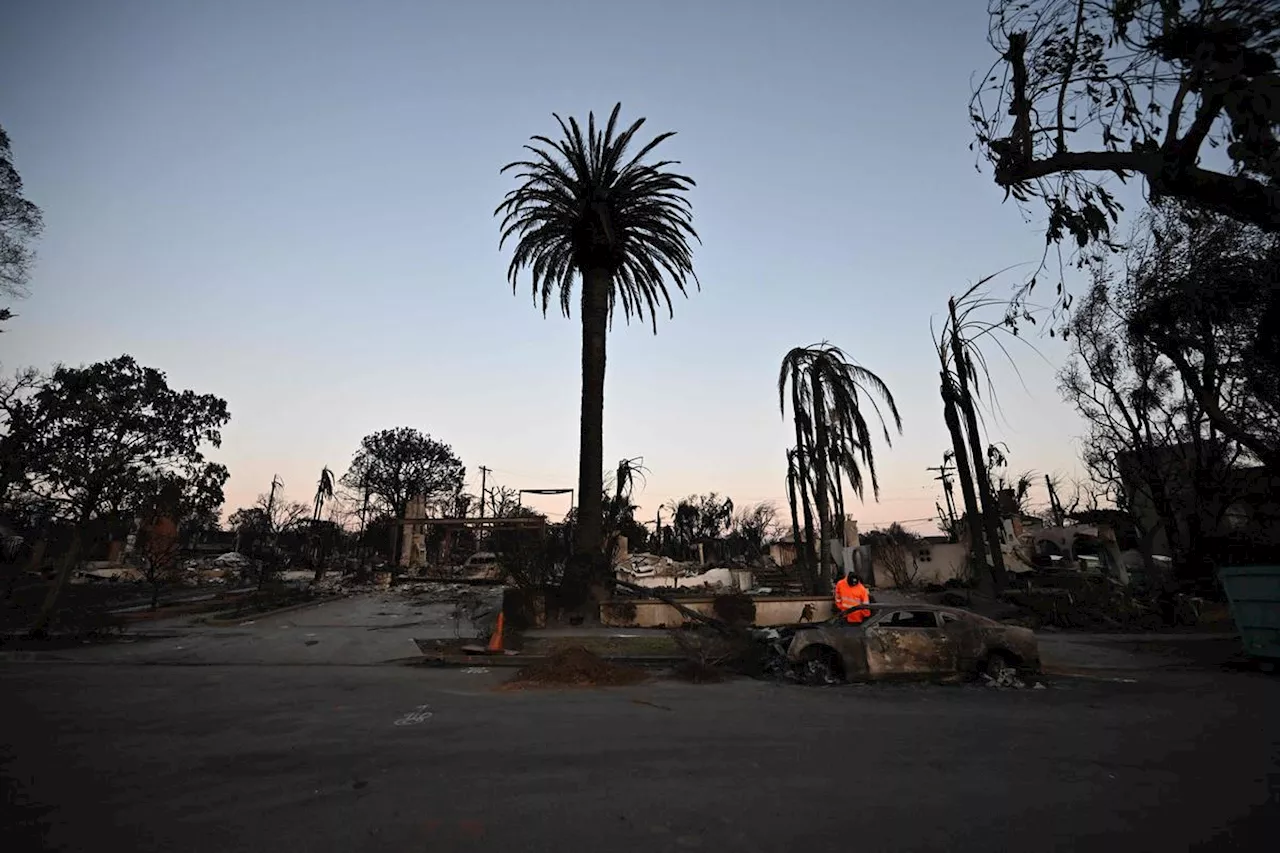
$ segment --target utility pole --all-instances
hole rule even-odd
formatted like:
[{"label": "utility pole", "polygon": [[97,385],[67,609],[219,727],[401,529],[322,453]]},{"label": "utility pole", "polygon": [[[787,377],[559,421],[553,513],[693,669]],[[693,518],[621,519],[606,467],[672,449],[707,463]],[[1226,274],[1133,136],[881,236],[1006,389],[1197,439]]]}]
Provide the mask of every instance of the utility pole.
[{"label": "utility pole", "polygon": [[274,539],[275,527],[273,515],[274,501],[274,497],[276,490],[284,485],[277,475],[273,475],[266,512],[269,533]]},{"label": "utility pole", "polygon": [[1065,519],[1063,508],[1056,492],[1055,484],[1049,474],[1045,474],[1045,481],[1051,505],[1051,510],[1057,527],[1062,527]]},{"label": "utility pole", "polygon": [[952,467],[948,466],[944,457],[942,465],[925,469],[938,472],[939,476],[933,478],[942,482],[944,492],[944,496],[947,506],[949,524],[954,531],[956,521],[956,514],[954,502],[953,485],[951,475]]},{"label": "utility pole", "polygon": [[485,487],[488,473],[492,470],[482,465],[479,469],[482,475],[482,480],[480,494],[480,503],[479,516],[482,520],[485,516],[485,497],[486,491]]}]

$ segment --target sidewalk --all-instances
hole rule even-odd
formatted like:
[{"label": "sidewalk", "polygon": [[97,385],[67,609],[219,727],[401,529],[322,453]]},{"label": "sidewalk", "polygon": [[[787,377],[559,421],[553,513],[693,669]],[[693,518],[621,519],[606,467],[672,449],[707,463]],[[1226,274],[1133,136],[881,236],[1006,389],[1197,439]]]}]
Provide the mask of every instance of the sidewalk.
[{"label": "sidewalk", "polygon": [[[220,665],[374,665],[420,655],[415,639],[472,639],[481,635],[466,617],[456,618],[456,603],[416,601],[394,591],[360,594],[262,618],[249,617],[235,626],[215,627],[199,624],[196,617],[184,616],[150,622],[145,630],[129,631],[122,642],[52,650],[56,660],[98,664],[215,666]],[[12,652],[9,660],[34,660],[31,652]]]}]

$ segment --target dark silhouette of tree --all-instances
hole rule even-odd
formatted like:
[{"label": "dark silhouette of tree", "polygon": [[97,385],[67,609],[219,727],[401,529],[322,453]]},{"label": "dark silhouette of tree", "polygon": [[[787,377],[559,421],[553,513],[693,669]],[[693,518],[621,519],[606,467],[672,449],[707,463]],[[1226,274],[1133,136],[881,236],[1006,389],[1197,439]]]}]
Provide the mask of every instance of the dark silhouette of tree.
[{"label": "dark silhouette of tree", "polygon": [[619,105],[615,106],[603,130],[589,113],[586,134],[575,119],[557,119],[563,138],[532,136],[529,159],[508,164],[502,171],[514,171],[520,183],[495,210],[502,218],[502,243],[516,242],[507,277],[515,290],[521,270],[530,270],[534,298],[546,313],[554,294],[564,315],[569,317],[575,282],[579,282],[582,331],[582,382],[578,498],[580,503],[573,565],[566,569],[566,586],[607,582],[607,567],[603,565],[603,411],[607,332],[614,311],[620,307],[624,317],[650,318],[655,332],[659,303],[672,313],[668,281],[683,293],[693,274],[690,240],[696,238],[687,194],[694,180],[668,170],[676,161],[646,162],[646,156],[674,133],[662,133],[631,154],[627,153],[645,119],[618,133]]},{"label": "dark silhouette of tree", "polygon": [[[804,457],[799,447],[787,449],[787,486],[792,528],[792,541],[795,548],[797,561],[807,590],[814,595],[821,592],[814,559],[813,546],[815,539],[815,530],[810,496],[814,489],[806,468],[802,467]],[[802,506],[804,520],[803,537],[797,510],[798,503]]]},{"label": "dark silhouette of tree", "polygon": [[638,507],[633,503],[636,481],[645,482],[648,469],[644,466],[642,457],[621,459],[607,484],[613,489],[611,494],[607,488],[603,496],[603,532],[606,538],[606,553],[611,566],[617,553],[620,535],[627,538],[629,548],[638,549],[643,546],[647,531],[635,520],[635,511]]},{"label": "dark silhouette of tree", "polygon": [[862,409],[868,399],[879,421],[885,442],[891,446],[891,436],[876,398],[885,402],[897,430],[901,434],[901,419],[890,390],[878,376],[850,359],[840,348],[824,343],[790,350],[783,359],[778,381],[779,404],[784,416],[789,399],[796,433],[799,468],[798,484],[805,488],[812,469],[819,530],[819,578],[824,581],[833,579],[830,545],[837,522],[844,519],[843,482],[846,478],[855,494],[861,499],[864,493],[863,466],[870,478],[873,494],[878,500],[879,488],[872,446],[872,436]]},{"label": "dark silhouette of tree", "polygon": [[[993,164],[995,182],[1022,203],[1038,197],[1048,209],[1047,236],[1050,244],[1070,238],[1078,247],[1107,242],[1120,207],[1101,181],[1107,175],[1144,178],[1152,201],[1171,197],[1199,209],[1216,211],[1274,233],[1280,229],[1280,83],[1275,56],[1280,48],[1280,7],[1272,0],[1115,0],[990,0],[990,42],[1001,56],[974,95],[970,111],[981,153]],[[1231,167],[1220,171],[1205,166],[1206,148],[1224,146]]]},{"label": "dark silhouette of tree", "polygon": [[1135,246],[1127,259],[1128,272],[1120,296],[1126,304],[1130,333],[1145,341],[1174,368],[1183,386],[1219,433],[1241,446],[1272,472],[1280,473],[1280,233],[1269,233],[1225,217],[1167,206],[1148,216],[1148,239]]},{"label": "dark silhouette of tree", "polygon": [[203,446],[220,447],[221,429],[229,419],[225,401],[215,396],[171,389],[163,372],[139,365],[128,355],[80,368],[59,367],[32,399],[30,445],[22,452],[29,465],[27,487],[39,498],[55,506],[74,525],[71,545],[32,630],[43,631],[55,608],[61,590],[78,559],[84,529],[94,520],[138,505],[139,497],[163,482],[194,484],[211,495],[209,499],[220,506],[222,485],[228,475],[224,466],[204,460]]},{"label": "dark silhouette of tree", "polygon": [[35,413],[34,396],[46,379],[34,367],[17,371],[11,378],[0,381],[0,506],[9,506],[12,492],[21,494],[32,462],[30,455],[35,450]]},{"label": "dark silhouette of tree", "polygon": [[1198,570],[1210,556],[1207,538],[1219,524],[1212,512],[1223,509],[1235,469],[1254,458],[1272,471],[1280,441],[1280,399],[1275,390],[1276,373],[1269,363],[1268,304],[1280,300],[1275,280],[1280,259],[1280,238],[1223,217],[1161,207],[1145,218],[1145,238],[1132,242],[1122,271],[1096,270],[1093,286],[1071,319],[1072,358],[1059,375],[1061,392],[1087,422],[1081,454],[1091,479],[1132,519],[1149,577],[1156,577],[1151,549],[1163,533],[1182,566]]},{"label": "dark silhouette of tree", "polygon": [[[376,510],[403,518],[410,499],[421,496],[429,506],[452,500],[460,494],[465,477],[465,468],[449,446],[413,428],[401,427],[377,432],[365,437],[342,481],[348,488],[366,492],[376,503]],[[400,555],[394,552],[393,561]]]},{"label": "dark silhouette of tree", "polygon": [[[30,273],[35,256],[32,245],[42,232],[43,222],[40,209],[24,197],[22,180],[14,165],[9,136],[0,126],[0,296],[12,299],[25,297]],[[0,308],[0,322],[9,319],[12,315],[8,307]]]},{"label": "dark silhouette of tree", "polygon": [[[987,464],[987,451],[980,428],[977,403],[981,385],[985,383],[994,406],[994,394],[986,359],[979,345],[983,340],[994,342],[1013,365],[1013,359],[997,336],[1002,331],[1017,336],[1017,323],[1010,314],[1010,303],[990,297],[983,288],[995,276],[988,276],[948,302],[948,314],[940,332],[934,334],[935,349],[940,359],[941,394],[945,420],[952,439],[957,478],[961,484],[975,573],[987,567],[997,592],[1003,590],[1007,582],[1001,547],[1001,515]],[[985,310],[994,307],[1005,309],[1000,319],[993,322],[980,319]],[[1020,319],[1035,324],[1034,316],[1025,305],[1017,309]]]},{"label": "dark silhouette of tree", "polygon": [[334,477],[332,471],[325,465],[317,483],[317,489],[313,501],[313,510],[312,519],[315,523],[319,521],[326,501],[333,499],[334,495]]},{"label": "dark silhouette of tree", "polygon": [[313,556],[315,563],[315,573],[314,582],[318,583],[324,578],[324,556],[321,538],[320,521],[325,502],[334,498],[334,477],[332,471],[325,465],[317,482],[317,487],[313,502],[312,524]]},{"label": "dark silhouette of tree", "polygon": [[755,558],[762,554],[767,544],[777,536],[779,529],[777,507],[771,501],[764,501],[741,509],[735,512],[729,534],[730,541],[736,544],[742,552],[742,557]]}]

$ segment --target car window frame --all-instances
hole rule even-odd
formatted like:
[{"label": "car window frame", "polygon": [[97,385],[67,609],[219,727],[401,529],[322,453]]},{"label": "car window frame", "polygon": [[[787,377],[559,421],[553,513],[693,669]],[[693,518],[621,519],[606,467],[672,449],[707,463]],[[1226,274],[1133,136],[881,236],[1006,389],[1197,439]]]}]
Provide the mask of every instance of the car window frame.
[{"label": "car window frame", "polygon": [[[938,611],[907,608],[899,608],[888,612],[885,616],[876,622],[876,627],[916,630],[930,630],[942,627]],[[929,614],[932,618],[933,625],[895,624],[889,621],[898,613],[917,614]]]}]

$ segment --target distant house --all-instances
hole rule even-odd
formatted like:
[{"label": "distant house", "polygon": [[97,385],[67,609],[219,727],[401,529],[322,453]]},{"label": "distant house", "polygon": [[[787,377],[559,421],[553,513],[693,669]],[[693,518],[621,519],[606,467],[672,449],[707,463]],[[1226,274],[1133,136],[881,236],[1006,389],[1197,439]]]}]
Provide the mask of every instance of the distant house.
[{"label": "distant house", "polygon": [[786,537],[773,541],[768,547],[768,553],[773,562],[780,567],[787,567],[795,564],[798,553],[796,543],[792,537]]}]

